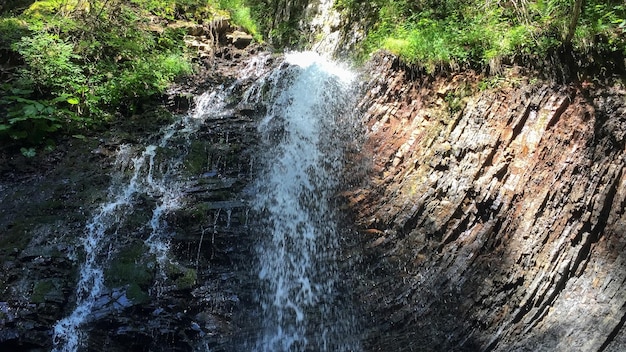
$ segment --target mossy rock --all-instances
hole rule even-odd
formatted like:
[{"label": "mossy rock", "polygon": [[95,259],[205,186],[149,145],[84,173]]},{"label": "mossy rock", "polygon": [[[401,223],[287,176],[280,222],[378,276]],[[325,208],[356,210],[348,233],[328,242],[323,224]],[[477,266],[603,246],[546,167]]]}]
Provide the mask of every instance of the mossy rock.
[{"label": "mossy rock", "polygon": [[63,291],[62,293],[63,280],[59,279],[46,279],[35,282],[33,289],[30,298],[30,302],[35,304],[43,303],[47,301],[62,301],[64,298]]},{"label": "mossy rock", "polygon": [[142,289],[139,285],[135,283],[130,283],[132,284],[129,284],[126,290],[126,294],[127,298],[131,300],[133,303],[137,304],[141,304],[146,303],[150,301],[150,297],[146,291]]},{"label": "mossy rock", "polygon": [[209,161],[208,152],[208,147],[205,142],[199,141],[193,141],[190,146],[188,154],[185,160],[185,169],[188,173],[192,175],[196,175],[201,173],[207,169]]},{"label": "mossy rock", "polygon": [[152,285],[155,275],[155,259],[153,255],[149,253],[149,249],[142,243],[135,243],[125,248],[115,255],[109,266],[105,271],[105,281],[108,286],[113,287],[117,287],[129,285],[137,285],[138,288],[146,290]]},{"label": "mossy rock", "polygon": [[165,268],[168,279],[172,280],[179,290],[185,290],[190,289],[196,284],[197,280],[197,271],[194,269],[185,267],[177,263],[173,263],[169,262]]},{"label": "mossy rock", "polygon": [[0,237],[0,254],[7,254],[16,252],[20,252],[30,243],[31,237],[28,231],[32,225],[25,222],[17,222],[19,223],[12,224],[8,230]]},{"label": "mossy rock", "polygon": [[189,226],[193,227],[198,225],[204,223],[205,219],[210,208],[207,202],[198,202],[189,206],[178,209],[173,213],[172,217],[174,220],[173,222],[179,227],[185,228]]},{"label": "mossy rock", "polygon": [[54,287],[53,283],[49,280],[43,280],[38,282],[34,285],[30,300],[33,303],[43,303],[45,300],[45,295],[51,291],[52,291]]}]

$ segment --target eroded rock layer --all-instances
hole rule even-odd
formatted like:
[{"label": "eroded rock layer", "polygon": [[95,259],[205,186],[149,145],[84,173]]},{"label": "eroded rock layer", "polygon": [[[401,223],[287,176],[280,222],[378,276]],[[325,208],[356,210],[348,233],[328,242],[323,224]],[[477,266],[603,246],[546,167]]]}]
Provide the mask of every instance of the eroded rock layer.
[{"label": "eroded rock layer", "polygon": [[362,155],[369,170],[367,182],[346,193],[359,223],[364,251],[358,295],[367,313],[364,349],[372,351],[454,350],[537,351],[618,351],[626,347],[623,325],[626,318],[626,213],[625,137],[626,129],[626,90],[621,85],[601,86],[591,83],[559,85],[527,78],[511,69],[504,79],[486,79],[467,73],[435,78],[413,73],[388,56],[374,60],[368,92],[360,104],[367,131]]}]

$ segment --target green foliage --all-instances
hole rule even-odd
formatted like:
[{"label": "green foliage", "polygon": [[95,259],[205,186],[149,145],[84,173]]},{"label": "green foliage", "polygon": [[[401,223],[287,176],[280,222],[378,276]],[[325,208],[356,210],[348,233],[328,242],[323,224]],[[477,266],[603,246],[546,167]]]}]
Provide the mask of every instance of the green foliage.
[{"label": "green foliage", "polygon": [[150,297],[147,292],[141,289],[137,283],[131,282],[127,287],[126,292],[127,298],[129,298],[133,303],[138,304],[142,304],[150,301]]},{"label": "green foliage", "polygon": [[25,22],[18,19],[9,17],[10,18],[0,18],[0,33],[3,35],[0,35],[0,50],[12,50],[11,47],[12,44],[18,41],[23,37],[29,34],[28,26]]},{"label": "green foliage", "polygon": [[48,293],[55,289],[53,281],[48,279],[49,280],[44,280],[36,282],[33,288],[30,300],[33,303],[41,303],[45,302],[46,296]]},{"label": "green foliage", "polygon": [[[373,24],[359,53],[362,59],[378,49],[386,49],[397,54],[406,62],[422,66],[429,70],[443,66],[484,66],[493,61],[520,56],[544,57],[559,47],[571,45],[574,49],[584,52],[593,50],[625,53],[626,47],[626,6],[621,0],[603,1],[586,1],[579,17],[575,15],[573,1],[559,0],[548,0],[526,1],[515,0],[486,2],[475,0],[422,0],[418,1],[400,0],[382,1],[338,0],[335,7],[353,17],[358,16]],[[571,29],[575,29],[572,42],[567,42]]]},{"label": "green foliage", "polygon": [[158,17],[169,20],[183,19],[200,22],[216,17],[223,17],[230,18],[234,24],[243,28],[260,41],[261,37],[259,33],[257,23],[252,17],[250,7],[245,0],[131,0],[131,3]]},{"label": "green foliage", "polygon": [[305,43],[306,38],[304,34],[300,32],[300,25],[305,13],[305,10],[309,3],[307,0],[291,0],[287,1],[277,0],[237,0],[233,2],[242,3],[249,7],[252,17],[258,24],[258,28],[268,40],[278,47],[298,47]]},{"label": "green foliage", "polygon": [[19,84],[26,86],[31,86],[36,90],[41,91],[45,89],[49,89],[56,95],[70,94],[76,91],[77,88],[84,84],[86,80],[79,65],[72,61],[80,58],[73,51],[73,45],[61,39],[56,35],[43,32],[29,36],[23,37],[13,45],[13,49],[20,54],[27,65],[21,68]]},{"label": "green foliage", "polygon": [[134,112],[153,96],[161,93],[175,77],[191,72],[191,64],[179,55],[175,54],[158,54],[141,58],[137,58],[133,61],[110,64],[111,67],[118,67],[117,75],[107,74],[94,90],[103,105],[112,107],[119,106],[125,106],[129,112]]},{"label": "green foliage", "polygon": [[194,269],[185,267],[180,264],[172,262],[168,262],[165,266],[166,275],[169,279],[173,281],[176,286],[178,290],[184,290],[192,288],[196,284],[197,280],[197,271]]},{"label": "green foliage", "polygon": [[217,9],[214,0],[131,0],[131,3],[137,7],[151,14],[163,19],[170,20],[177,20],[181,19],[195,21],[199,21],[215,16]]},{"label": "green foliage", "polygon": [[19,88],[11,87],[6,83],[0,86],[0,109],[4,108],[5,114],[4,120],[0,124],[0,137],[8,137],[13,140],[21,140],[33,144],[45,141],[45,136],[62,128],[69,118],[80,122],[84,119],[69,109],[75,98],[68,95],[64,94],[52,99],[38,99],[36,100],[28,98],[32,93],[32,91]]},{"label": "green foliage", "polygon": [[162,18],[171,20],[175,19],[177,10],[177,1],[171,0],[131,0],[130,2],[136,6],[138,6],[155,15]]},{"label": "green foliage", "polygon": [[148,251],[143,244],[134,244],[129,246],[116,255],[116,258],[111,263],[109,267],[105,272],[105,280],[107,284],[112,287],[118,287],[128,285],[135,285],[140,289],[148,289],[151,285],[155,274],[154,269],[154,257],[145,255]]},{"label": "green foliage", "polygon": [[455,114],[463,110],[467,104],[468,97],[472,96],[474,92],[473,88],[467,83],[461,83],[456,89],[448,91],[444,97],[444,101],[447,103],[449,112],[452,114]]},{"label": "green foliage", "polygon": [[258,41],[262,41],[262,36],[260,35],[257,22],[252,16],[250,7],[246,5],[244,0],[219,0],[220,6],[223,9],[228,9],[232,20],[235,24],[240,26],[248,32]]},{"label": "green foliage", "polygon": [[[10,83],[0,85],[0,139],[7,139],[29,147],[45,143],[51,135],[60,132],[75,134],[109,121],[114,115],[134,113],[160,95],[176,77],[191,73],[192,67],[184,52],[183,30],[166,28],[164,19],[185,17],[185,10],[192,11],[189,18],[212,11],[218,6],[212,2],[193,0],[135,0],[131,2],[113,1],[44,0],[34,2],[19,15],[0,18],[0,51],[5,58],[0,64],[11,65],[11,70],[1,71],[3,81]],[[155,19],[154,14],[160,14],[165,17]]]}]

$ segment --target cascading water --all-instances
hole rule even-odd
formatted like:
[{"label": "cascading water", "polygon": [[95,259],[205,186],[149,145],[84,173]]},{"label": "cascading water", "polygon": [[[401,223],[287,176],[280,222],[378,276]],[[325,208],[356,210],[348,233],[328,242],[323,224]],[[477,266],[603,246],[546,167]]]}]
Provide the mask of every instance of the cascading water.
[{"label": "cascading water", "polygon": [[[155,159],[159,150],[170,148],[185,148],[189,141],[188,136],[198,129],[209,107],[223,111],[225,93],[208,92],[198,98],[195,113],[185,116],[163,129],[158,143],[146,147],[135,156],[133,149],[130,145],[122,145],[118,151],[114,169],[118,171],[109,190],[108,200],[102,204],[87,224],[81,242],[85,257],[80,269],[80,274],[76,290],[76,306],[72,313],[55,324],[53,332],[54,352],[73,352],[83,349],[85,336],[83,328],[101,313],[95,315],[94,311],[107,301],[106,296],[111,294],[105,285],[104,268],[108,261],[110,246],[116,239],[119,228],[134,210],[136,199],[140,194],[155,199],[152,216],[146,227],[150,229],[150,234],[144,242],[151,253],[155,255],[159,268],[155,287],[158,294],[158,281],[164,277],[163,267],[168,260],[167,225],[162,218],[164,214],[181,206],[182,187],[184,183],[179,176],[183,153],[176,157],[165,160],[164,164],[157,163]],[[125,293],[119,293],[114,307],[122,309],[131,304]]]},{"label": "cascading water", "polygon": [[255,182],[251,206],[259,218],[263,238],[258,249],[259,269],[258,276],[261,282],[262,327],[254,351],[359,351],[358,340],[355,336],[355,325],[349,307],[344,306],[339,292],[341,288],[335,254],[339,249],[337,215],[333,207],[334,193],[339,185],[342,162],[342,138],[349,128],[350,90],[353,74],[323,59],[316,53],[295,53],[286,55],[285,62],[268,76],[253,92],[264,92],[268,112],[258,127],[261,138],[261,170]]},{"label": "cascading water", "polygon": [[[251,164],[256,173],[248,199],[255,223],[249,224],[246,216],[245,226],[258,229],[257,266],[251,269],[258,280],[259,316],[250,316],[248,320],[254,335],[226,345],[239,346],[232,351],[359,351],[360,346],[351,306],[341,279],[337,255],[340,250],[340,215],[336,213],[334,197],[340,186],[343,158],[343,139],[352,138],[351,105],[353,74],[313,53],[286,54],[283,64],[265,74],[270,57],[260,53],[241,74],[240,80],[262,77],[244,93],[242,110],[250,111],[250,106],[264,105],[266,113],[258,124],[259,150]],[[81,242],[84,257],[75,294],[77,304],[71,314],[57,322],[53,332],[54,352],[72,352],[86,350],[87,333],[98,319],[114,312],[115,307],[121,312],[133,304],[123,288],[112,289],[105,284],[106,269],[119,238],[134,233],[142,238],[157,267],[150,295],[154,300],[167,294],[167,274],[164,269],[172,264],[168,244],[171,234],[165,215],[184,206],[186,181],[181,175],[185,155],[195,133],[207,116],[230,116],[235,85],[207,93],[197,99],[195,111],[163,129],[154,143],[145,147],[121,145],[114,167],[115,174],[106,200],[87,223]],[[214,244],[220,216],[225,218],[225,230],[231,227],[232,208],[214,208],[212,232],[205,238],[207,228],[202,227],[197,250],[193,251],[193,263],[198,271],[203,241]],[[209,339],[213,323],[207,318],[202,326],[194,321],[189,322],[189,329],[198,333],[195,344],[203,352],[219,344]],[[149,206],[150,216],[137,228],[128,230],[125,220],[137,211],[137,203]],[[102,307],[112,295],[115,301],[112,309]],[[202,301],[214,303],[215,298],[205,297]],[[158,308],[151,314],[157,314],[163,309]],[[226,132],[224,144],[230,137]]]}]

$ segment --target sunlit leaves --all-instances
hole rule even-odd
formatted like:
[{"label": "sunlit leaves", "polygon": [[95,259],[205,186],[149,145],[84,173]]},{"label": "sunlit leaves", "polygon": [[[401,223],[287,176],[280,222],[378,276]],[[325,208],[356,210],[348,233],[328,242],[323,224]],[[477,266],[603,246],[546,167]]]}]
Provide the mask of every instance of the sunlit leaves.
[{"label": "sunlit leaves", "polygon": [[626,6],[622,0],[596,1],[585,1],[581,12],[577,15],[573,1],[563,0],[513,0],[491,1],[463,0],[421,0],[417,1],[401,0],[375,0],[371,1],[339,0],[336,5],[344,12],[358,14],[359,18],[374,18],[368,32],[361,55],[365,57],[373,51],[384,48],[401,56],[404,61],[428,67],[463,64],[477,66],[485,66],[491,61],[505,57],[512,58],[520,56],[545,57],[547,53],[565,45],[571,45],[575,50],[588,51],[610,51],[626,53]]}]

